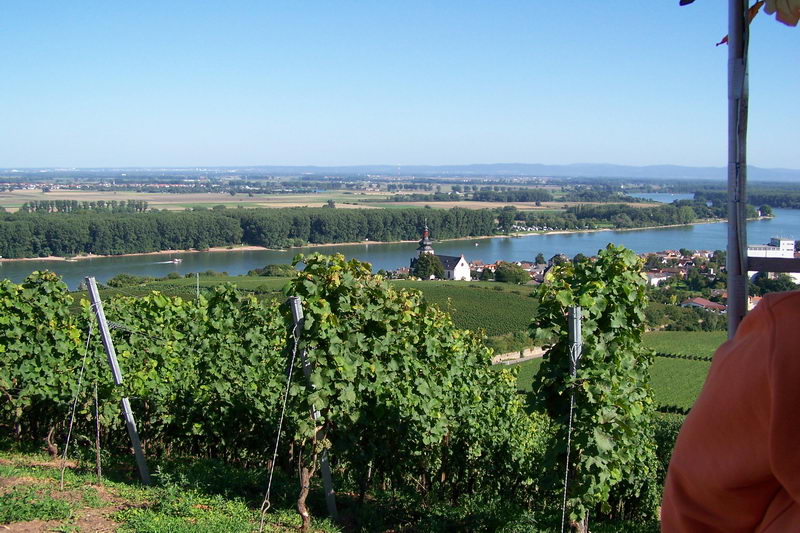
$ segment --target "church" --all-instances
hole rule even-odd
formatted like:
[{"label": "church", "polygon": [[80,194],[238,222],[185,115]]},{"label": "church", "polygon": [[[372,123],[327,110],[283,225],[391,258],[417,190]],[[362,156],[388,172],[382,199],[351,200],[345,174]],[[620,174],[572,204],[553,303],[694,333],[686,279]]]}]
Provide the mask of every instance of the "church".
[{"label": "church", "polygon": [[460,280],[471,281],[470,267],[463,254],[460,256],[450,256],[436,255],[431,245],[431,241],[428,227],[426,223],[423,231],[422,238],[419,242],[418,253],[417,258],[412,258],[410,264],[411,271],[413,272],[418,258],[423,254],[432,254],[439,259],[444,269],[444,279],[449,280]]}]

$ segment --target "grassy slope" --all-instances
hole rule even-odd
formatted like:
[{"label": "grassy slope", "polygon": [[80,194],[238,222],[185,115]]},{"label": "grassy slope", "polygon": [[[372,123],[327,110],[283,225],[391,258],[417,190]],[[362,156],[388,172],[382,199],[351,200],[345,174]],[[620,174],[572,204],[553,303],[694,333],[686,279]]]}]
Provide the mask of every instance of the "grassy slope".
[{"label": "grassy slope", "polygon": [[[659,406],[677,406],[683,408],[691,408],[705,381],[710,366],[710,362],[656,357],[651,370],[651,376],[656,402]],[[656,332],[644,334],[644,346],[659,351],[690,355],[711,356],[714,351],[726,338],[726,332]],[[541,360],[532,360],[520,364],[520,372],[518,380],[518,389],[529,392],[533,378],[541,365]]]},{"label": "grassy slope", "polygon": [[[130,468],[119,469],[120,464],[104,465],[109,474],[99,481],[88,469],[72,466],[65,471],[64,490],[59,489],[59,461],[51,461],[47,456],[0,452],[0,529],[27,531],[100,531],[193,533],[217,531],[236,533],[257,531],[264,472],[251,473],[204,460],[160,465],[151,460],[156,487],[144,487],[134,482]],[[266,516],[264,531],[273,533],[297,531],[300,521],[289,501],[283,497],[274,499],[275,506]],[[326,519],[313,521],[313,531],[331,533],[342,531]],[[316,516],[324,514],[315,509]]]},{"label": "grassy slope", "polygon": [[644,339],[645,346],[658,352],[687,355],[711,356],[714,352],[727,338],[727,331],[705,332],[661,331],[663,332],[650,332],[645,334]]}]

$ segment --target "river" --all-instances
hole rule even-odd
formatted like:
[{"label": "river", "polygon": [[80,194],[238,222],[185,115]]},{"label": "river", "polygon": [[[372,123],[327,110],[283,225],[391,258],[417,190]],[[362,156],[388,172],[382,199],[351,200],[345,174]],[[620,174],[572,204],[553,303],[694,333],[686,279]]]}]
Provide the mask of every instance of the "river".
[{"label": "river", "polygon": [[[227,272],[234,276],[268,264],[289,263],[297,253],[342,253],[347,257],[370,262],[375,270],[408,266],[410,258],[415,255],[416,243],[368,244],[336,245],[311,248],[306,247],[282,251],[273,250],[178,253],[168,255],[99,257],[75,262],[55,261],[0,261],[0,276],[18,283],[34,270],[50,269],[60,275],[71,288],[75,288],[85,276],[94,276],[100,281],[105,281],[122,272],[143,276],[163,277],[173,271],[181,274],[211,270]],[[531,261],[541,252],[547,259],[560,252],[570,257],[578,253],[593,255],[610,242],[628,247],[638,253],[682,248],[715,250],[727,248],[727,223],[710,223],[685,226],[642,230],[585,232],[587,233],[530,235],[516,238],[502,237],[434,242],[433,247],[438,255],[464,255],[467,260],[479,260],[490,263],[500,260],[510,261],[525,260]],[[748,242],[752,244],[766,244],[772,236],[800,239],[800,210],[774,209],[775,218],[748,222]],[[163,263],[172,258],[182,258],[181,264]]]}]

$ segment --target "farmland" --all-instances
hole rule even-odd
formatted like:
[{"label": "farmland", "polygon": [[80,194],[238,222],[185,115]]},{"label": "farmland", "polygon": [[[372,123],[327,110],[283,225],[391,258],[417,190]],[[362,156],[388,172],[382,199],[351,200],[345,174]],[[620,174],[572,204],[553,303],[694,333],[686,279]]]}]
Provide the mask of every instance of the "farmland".
[{"label": "farmland", "polygon": [[644,337],[645,346],[657,352],[662,353],[710,357],[714,352],[727,338],[727,332],[723,331],[709,332],[665,331],[647,333]]},{"label": "farmland", "polygon": [[[474,201],[468,200],[438,201],[397,201],[392,198],[398,194],[382,191],[332,191],[289,194],[241,193],[232,195],[224,192],[196,192],[179,194],[165,192],[105,191],[58,189],[46,192],[41,189],[23,189],[0,192],[0,206],[13,212],[26,202],[49,200],[63,200],[83,202],[139,200],[147,202],[150,207],[159,209],[176,210],[222,206],[229,208],[323,207],[329,200],[336,203],[337,207],[356,208],[415,208],[428,207],[446,209],[457,207],[468,209],[500,209],[512,205],[521,211],[560,212],[565,208],[564,202],[540,202],[540,206],[533,202]],[[629,205],[636,207],[654,207],[655,203],[642,202]],[[580,202],[586,205],[601,205],[601,202]]]},{"label": "farmland", "polygon": [[[536,302],[531,296],[533,288],[490,282],[472,282],[468,284],[455,284],[451,282],[397,280],[392,282],[397,287],[420,290],[427,301],[450,313],[458,327],[475,331],[484,330],[489,337],[525,331],[536,308]],[[241,290],[254,293],[261,297],[280,298],[288,279],[256,276],[201,276],[199,282],[201,290],[230,282]],[[116,295],[141,296],[155,290],[167,295],[193,299],[197,282],[194,277],[186,278],[159,280],[119,289],[107,287],[102,292],[106,298]]]},{"label": "farmland", "polygon": [[[678,407],[681,411],[690,409],[701,389],[710,368],[710,362],[663,357],[656,357],[651,368],[651,381],[657,405],[662,408]],[[652,332],[644,334],[644,346],[660,352],[706,357],[710,357],[714,351],[726,338],[726,332]],[[532,381],[541,364],[541,360],[532,360],[519,364],[518,389],[526,392],[530,390]]]}]

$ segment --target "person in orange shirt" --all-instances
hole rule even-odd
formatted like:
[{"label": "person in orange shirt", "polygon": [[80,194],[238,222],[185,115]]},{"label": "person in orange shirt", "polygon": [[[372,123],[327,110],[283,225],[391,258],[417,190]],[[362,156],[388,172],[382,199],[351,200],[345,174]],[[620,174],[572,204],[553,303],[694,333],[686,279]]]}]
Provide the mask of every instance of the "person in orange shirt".
[{"label": "person in orange shirt", "polygon": [[668,469],[661,514],[662,532],[766,532],[770,533],[800,531],[800,291],[769,294],[745,317],[733,338],[722,345],[715,353],[708,377],[701,393],[680,431]]}]

